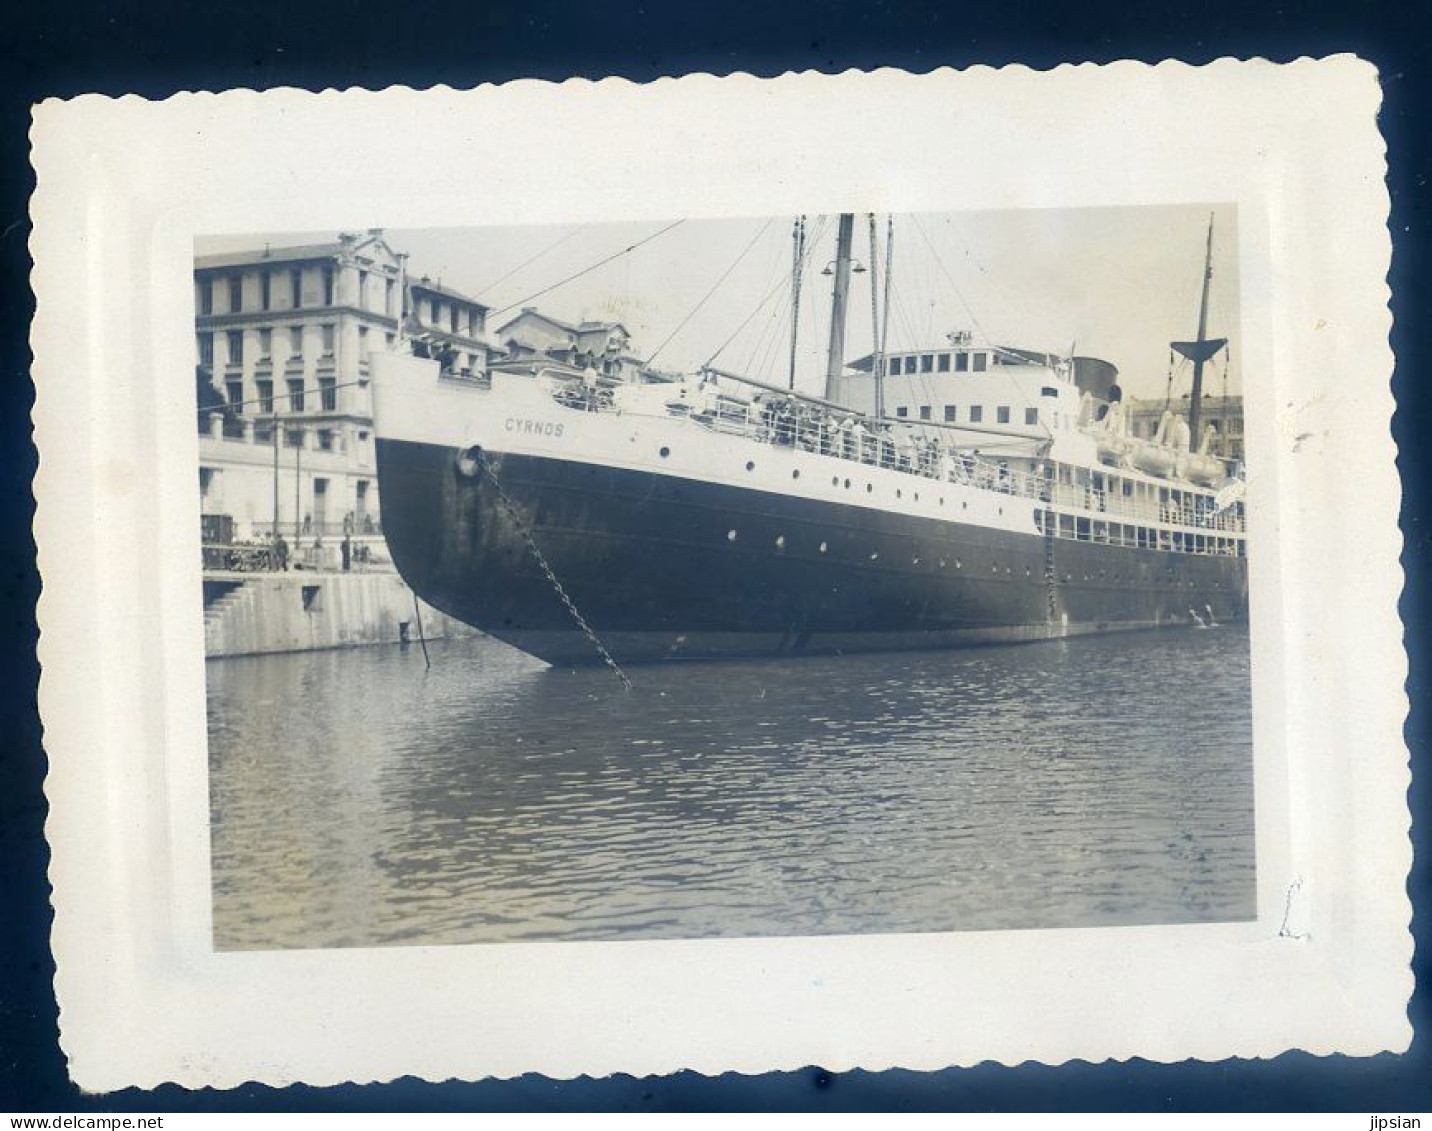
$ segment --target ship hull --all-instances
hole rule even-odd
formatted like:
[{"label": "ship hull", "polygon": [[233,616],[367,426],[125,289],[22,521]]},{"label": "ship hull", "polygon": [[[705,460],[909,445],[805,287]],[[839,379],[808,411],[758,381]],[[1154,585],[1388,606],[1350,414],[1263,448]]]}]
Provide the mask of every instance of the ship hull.
[{"label": "ship hull", "polygon": [[1044,538],[1042,534],[939,519],[544,454],[487,452],[467,475],[459,468],[458,447],[379,437],[377,451],[388,545],[400,573],[427,603],[555,666],[599,662],[595,644],[576,624],[574,608],[620,663],[940,648],[1193,624],[1211,614],[1216,622],[1240,621],[1247,613],[1246,559]]}]

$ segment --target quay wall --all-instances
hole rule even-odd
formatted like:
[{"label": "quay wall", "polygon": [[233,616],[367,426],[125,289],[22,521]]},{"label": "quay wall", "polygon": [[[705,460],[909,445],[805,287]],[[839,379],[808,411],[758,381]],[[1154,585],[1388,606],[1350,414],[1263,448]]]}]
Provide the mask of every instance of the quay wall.
[{"label": "quay wall", "polygon": [[[291,573],[205,575],[205,658],[316,650],[398,642],[406,634],[414,646],[420,641],[413,594],[399,576],[390,572],[360,573],[297,571]],[[422,634],[430,640],[448,636],[475,634],[475,630],[420,602]]]}]

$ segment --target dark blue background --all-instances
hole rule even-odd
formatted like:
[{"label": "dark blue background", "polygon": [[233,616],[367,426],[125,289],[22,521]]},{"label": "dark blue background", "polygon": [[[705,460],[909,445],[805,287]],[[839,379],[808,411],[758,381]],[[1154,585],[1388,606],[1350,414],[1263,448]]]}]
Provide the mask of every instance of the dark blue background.
[{"label": "dark blue background", "polygon": [[[256,0],[190,4],[23,3],[0,17],[0,139],[6,147],[0,170],[0,365],[0,538],[0,718],[7,721],[0,780],[0,1110],[319,1110],[1142,1109],[1147,1110],[1266,1109],[1432,1110],[1426,975],[1427,925],[1427,535],[1428,313],[1429,30],[1419,5],[1352,3],[1286,5],[982,1],[962,4],[728,0],[638,5],[527,2],[266,4]],[[473,84],[518,78],[620,75],[639,81],[692,71],[773,75],[789,70],[1021,63],[1041,69],[1066,62],[1177,58],[1196,64],[1226,55],[1279,60],[1354,51],[1379,65],[1386,95],[1381,125],[1389,146],[1398,412],[1394,423],[1404,484],[1407,587],[1402,606],[1411,657],[1409,738],[1418,775],[1411,796],[1419,858],[1413,874],[1418,986],[1410,1011],[1418,1036],[1409,1055],[1352,1060],[1289,1053],[1272,1061],[1162,1066],[1143,1062],[832,1075],[819,1069],[755,1077],[546,1080],[430,1085],[411,1080],[361,1087],[125,1092],[96,1099],[83,1096],[68,1082],[58,1047],[48,928],[42,753],[37,715],[34,604],[39,588],[29,527],[32,512],[27,329],[33,306],[28,287],[28,106],[38,99],[93,91],[161,98],[179,89]]]}]

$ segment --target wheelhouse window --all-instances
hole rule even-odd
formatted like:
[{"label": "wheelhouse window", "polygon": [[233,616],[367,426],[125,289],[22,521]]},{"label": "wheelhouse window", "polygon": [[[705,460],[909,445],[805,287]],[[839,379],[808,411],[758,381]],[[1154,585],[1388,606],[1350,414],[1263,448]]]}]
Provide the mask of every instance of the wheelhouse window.
[{"label": "wheelhouse window", "polygon": [[987,365],[988,355],[982,352],[973,353],[973,369],[976,373],[986,371]]},{"label": "wheelhouse window", "polygon": [[1011,415],[1009,406],[1002,405],[997,407],[996,412],[996,419],[997,423],[1006,424],[1010,423]]},{"label": "wheelhouse window", "polygon": [[957,421],[957,405],[944,405],[944,421],[947,423],[953,423]]},{"label": "wheelhouse window", "polygon": [[950,371],[950,353],[942,353],[938,355],[938,371],[944,373]]},{"label": "wheelhouse window", "polygon": [[969,409],[969,422],[974,424],[981,423],[983,419],[983,408],[979,405],[972,405]]},{"label": "wheelhouse window", "polygon": [[958,372],[967,372],[969,369],[969,353],[962,351],[955,354],[955,370]]},{"label": "wheelhouse window", "polygon": [[1037,425],[1038,421],[1038,410],[1032,407],[1025,408],[1025,425]]},{"label": "wheelhouse window", "polygon": [[920,372],[925,373],[929,373],[933,371],[934,358],[932,354],[926,354],[921,356],[920,363]]}]

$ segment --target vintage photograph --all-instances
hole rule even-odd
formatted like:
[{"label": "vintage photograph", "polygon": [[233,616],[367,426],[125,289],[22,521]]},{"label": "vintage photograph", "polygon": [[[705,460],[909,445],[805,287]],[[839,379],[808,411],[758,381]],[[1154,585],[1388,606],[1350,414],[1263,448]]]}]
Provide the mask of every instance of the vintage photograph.
[{"label": "vintage photograph", "polygon": [[1242,370],[1238,207],[1215,201],[1185,205],[826,214],[533,226],[305,231],[195,237],[193,287],[214,948],[247,951],[429,944],[818,935],[1240,922],[1256,917],[1248,530]]}]

